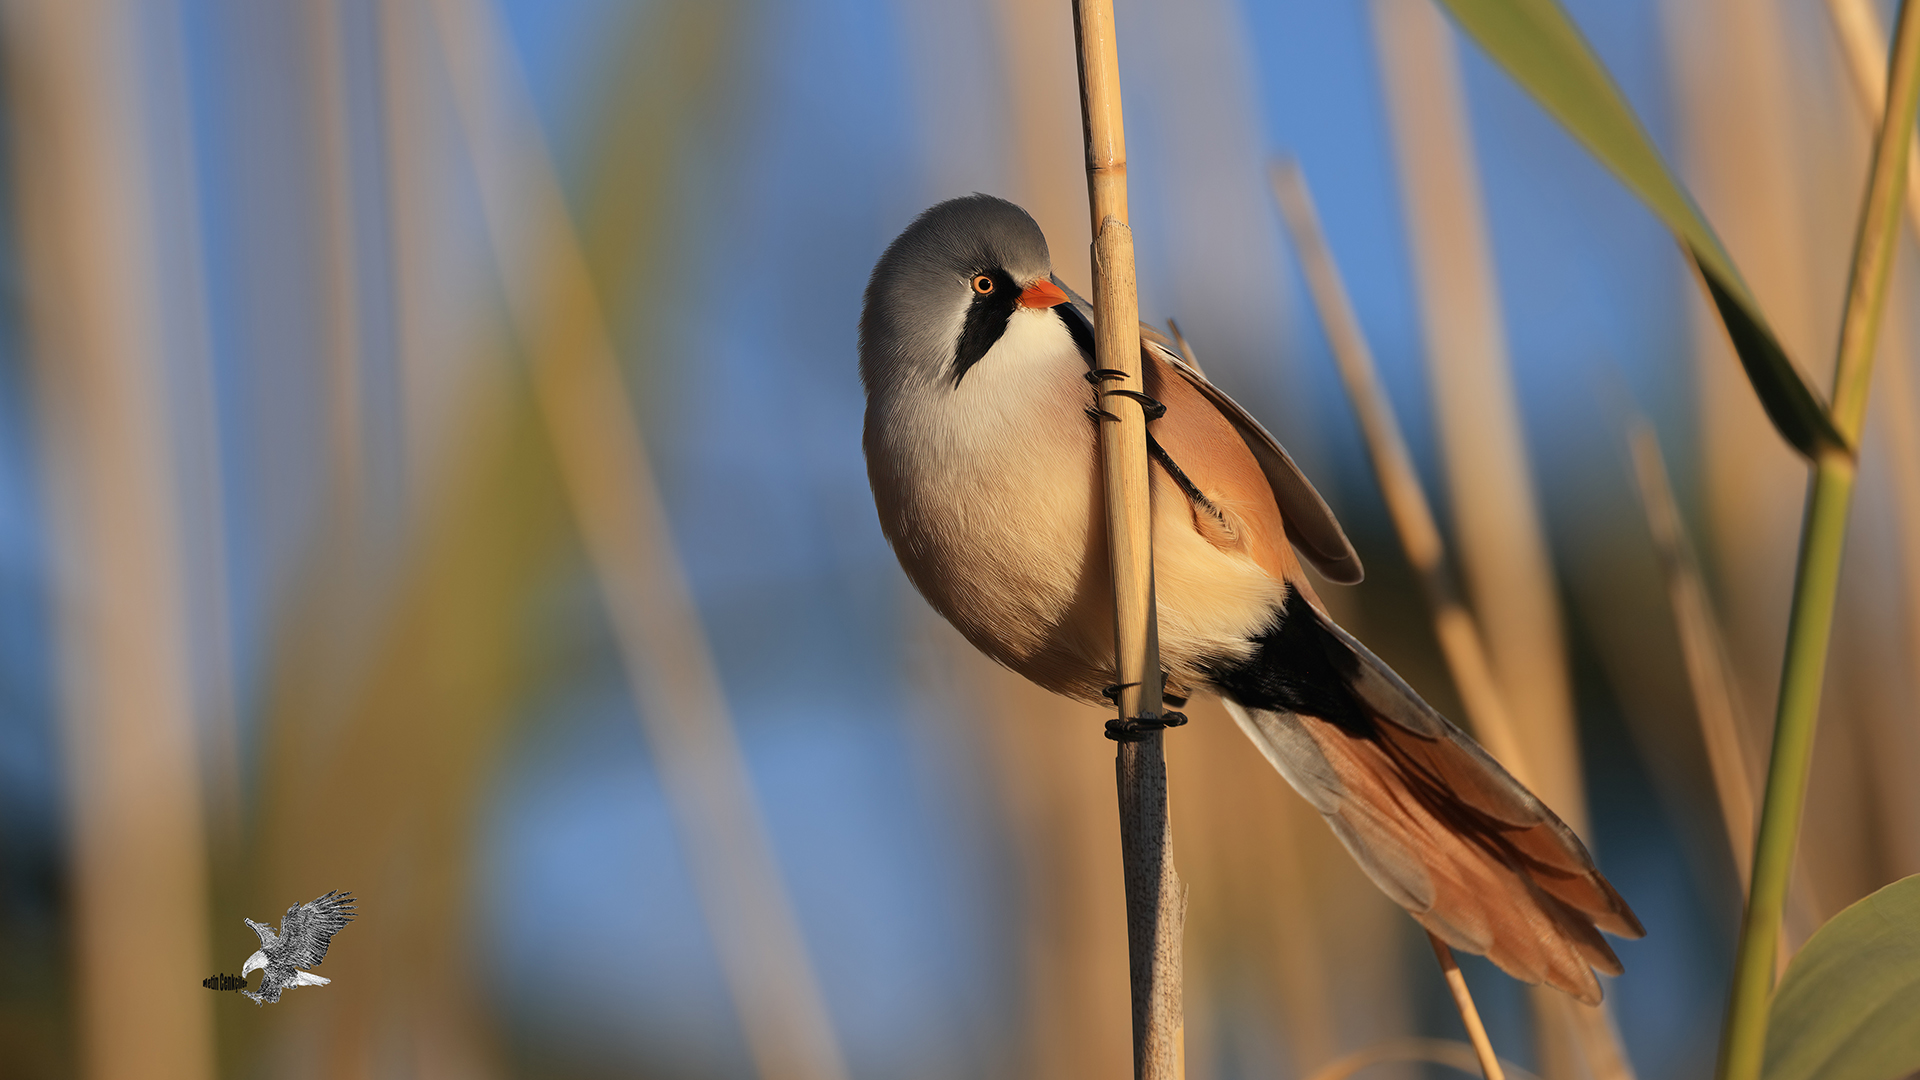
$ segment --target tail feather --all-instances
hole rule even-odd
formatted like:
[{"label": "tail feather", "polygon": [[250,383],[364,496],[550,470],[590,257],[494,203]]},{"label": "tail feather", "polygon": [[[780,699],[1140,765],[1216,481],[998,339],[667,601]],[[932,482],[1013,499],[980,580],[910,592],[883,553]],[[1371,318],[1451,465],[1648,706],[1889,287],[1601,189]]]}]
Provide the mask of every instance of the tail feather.
[{"label": "tail feather", "polygon": [[1319,810],[1371,879],[1423,925],[1456,948],[1482,954],[1519,979],[1554,986],[1591,1005],[1602,995],[1591,968],[1616,975],[1623,969],[1599,931],[1637,938],[1645,932],[1625,902],[1597,870],[1588,852],[1571,830],[1467,736],[1434,711],[1364,647],[1296,596],[1287,605],[1284,618],[1242,668],[1215,674],[1232,716],[1288,781]]}]

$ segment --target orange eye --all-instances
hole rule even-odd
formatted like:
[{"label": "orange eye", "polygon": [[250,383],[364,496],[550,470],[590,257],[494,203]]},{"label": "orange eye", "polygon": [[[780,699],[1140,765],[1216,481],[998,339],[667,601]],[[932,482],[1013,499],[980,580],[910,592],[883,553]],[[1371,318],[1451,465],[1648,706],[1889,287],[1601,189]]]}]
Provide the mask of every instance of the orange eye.
[{"label": "orange eye", "polygon": [[974,277],[971,283],[973,290],[980,295],[991,294],[995,288],[995,284],[990,276],[983,274]]}]

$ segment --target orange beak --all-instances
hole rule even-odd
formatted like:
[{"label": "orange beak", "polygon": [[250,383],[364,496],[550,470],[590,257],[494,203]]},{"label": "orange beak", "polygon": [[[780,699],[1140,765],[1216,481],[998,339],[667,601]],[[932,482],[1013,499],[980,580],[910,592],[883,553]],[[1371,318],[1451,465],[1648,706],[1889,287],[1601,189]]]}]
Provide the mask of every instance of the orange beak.
[{"label": "orange beak", "polygon": [[1029,308],[1049,308],[1069,302],[1069,297],[1062,288],[1045,279],[1041,279],[1028,286],[1020,295],[1017,302],[1018,306]]}]

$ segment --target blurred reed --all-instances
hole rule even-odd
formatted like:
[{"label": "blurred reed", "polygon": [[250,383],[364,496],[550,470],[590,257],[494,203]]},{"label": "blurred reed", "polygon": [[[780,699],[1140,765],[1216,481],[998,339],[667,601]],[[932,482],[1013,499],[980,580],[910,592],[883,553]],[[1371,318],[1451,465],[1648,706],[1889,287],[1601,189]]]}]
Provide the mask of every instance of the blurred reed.
[{"label": "blurred reed", "polygon": [[[1677,124],[1679,162],[1691,191],[1742,269],[1782,343],[1818,385],[1830,334],[1813,301],[1817,276],[1803,196],[1810,182],[1799,160],[1803,147],[1791,81],[1781,74],[1796,69],[1776,0],[1663,0],[1661,5]],[[1707,570],[1728,642],[1739,700],[1761,703],[1773,700],[1788,605],[1784,585],[1790,578],[1805,466],[1778,438],[1747,383],[1718,318],[1703,298],[1689,301],[1699,416],[1695,431]],[[1766,746],[1770,724],[1762,709],[1748,713],[1747,744]],[[1796,918],[1796,940],[1812,930],[1812,912]]]},{"label": "blurred reed", "polygon": [[[1401,1039],[1348,1055],[1311,1075],[1311,1080],[1343,1080],[1387,1062],[1417,1062],[1441,1065],[1466,1073],[1481,1072],[1481,1063],[1476,1048],[1456,1041],[1428,1039]],[[1509,1062],[1501,1062],[1500,1067],[1517,1080],[1539,1080],[1535,1075]]]},{"label": "blurred reed", "polygon": [[436,27],[447,54],[504,291],[573,514],[609,612],[642,726],[651,747],[757,1070],[762,1077],[827,1080],[845,1076],[845,1068],[758,811],[693,602],[679,567],[594,284],[515,62],[506,52],[485,0],[435,0]]},{"label": "blurred reed", "polygon": [[1755,815],[1752,751],[1745,742],[1724,645],[1691,541],[1687,536],[1654,431],[1645,418],[1635,417],[1629,425],[1629,442],[1637,488],[1664,574],[1697,715],[1709,760],[1724,827],[1739,880],[1749,880]]},{"label": "blurred reed", "polygon": [[180,506],[181,533],[189,592],[189,619],[196,674],[196,714],[201,718],[207,826],[212,878],[217,883],[233,871],[241,854],[243,801],[240,727],[231,608],[229,526],[216,374],[213,360],[203,216],[199,205],[201,136],[192,105],[187,44],[178,0],[156,0],[144,6],[147,55],[151,64],[149,109],[155,214],[170,363]]},{"label": "blurred reed", "polygon": [[349,125],[346,85],[348,78],[339,0],[303,0],[302,36],[307,46],[312,113],[311,131],[315,144],[319,253],[323,315],[322,332],[327,394],[328,448],[332,524],[344,541],[357,542],[366,466],[367,431],[363,417],[365,396],[362,349],[364,330],[360,306],[359,216],[355,204],[352,135]]},{"label": "blurred reed", "polygon": [[[1730,668],[1725,640],[1712,608],[1699,561],[1673,493],[1669,474],[1651,423],[1636,415],[1627,426],[1636,487],[1665,579],[1696,717],[1699,723],[1722,822],[1739,883],[1749,882],[1757,819],[1755,785],[1761,750],[1749,742]],[[1796,862],[1793,881],[1794,903],[1804,911],[1813,908],[1804,862]],[[1779,946],[1776,973],[1782,973],[1791,955],[1791,943],[1783,936]]]},{"label": "blurred reed", "polygon": [[[1297,164],[1287,160],[1272,166],[1271,175],[1274,193],[1351,402],[1357,413],[1375,474],[1404,551],[1419,577],[1448,667],[1466,705],[1470,726],[1497,756],[1508,763],[1522,783],[1530,783],[1529,762],[1514,731],[1499,689],[1495,684],[1479,629],[1460,601],[1439,531],[1340,275],[1326,243],[1307,183]],[[1487,1080],[1500,1080],[1500,1069],[1463,976],[1444,942],[1427,934]]]},{"label": "blurred reed", "polygon": [[[1681,163],[1690,189],[1741,266],[1783,344],[1816,383],[1827,371],[1839,321],[1818,298],[1840,293],[1844,251],[1818,244],[1828,207],[1849,206],[1857,196],[1857,173],[1840,183],[1817,165],[1853,153],[1833,154],[1830,118],[1817,111],[1815,96],[1795,90],[1811,77],[1809,57],[1796,50],[1788,10],[1774,0],[1756,2],[1667,0],[1662,6],[1677,112]],[[1702,301],[1693,301],[1699,497],[1704,511],[1704,567],[1728,648],[1736,702],[1770,702],[1777,691],[1806,472],[1805,463],[1778,439],[1747,384],[1716,314]],[[1862,873],[1856,845],[1845,842],[1868,825],[1857,813],[1851,764],[1840,754],[1822,759],[1813,817],[1826,842],[1801,851],[1782,941],[1790,950],[1806,939],[1825,915],[1855,898]],[[1767,747],[1773,733],[1768,709],[1746,709],[1743,742],[1754,748]],[[1881,674],[1841,656],[1849,681],[1878,680]]]},{"label": "blurred reed", "polygon": [[[1885,389],[1875,402],[1886,418],[1875,426],[1888,438],[1891,496],[1898,523],[1898,556],[1903,592],[1906,654],[1911,658],[1920,655],[1920,409],[1915,398],[1911,303],[1899,305],[1888,313],[1881,362]],[[1854,97],[1870,127],[1879,123],[1885,100],[1887,40],[1876,13],[1864,0],[1828,0],[1827,7],[1839,38]],[[1895,878],[1920,871],[1920,808],[1894,794],[1911,789],[1911,785],[1891,776],[1879,782],[1883,804],[1880,816],[1888,865],[1882,868],[1882,877]],[[1870,712],[1874,762],[1913,761],[1911,725],[1900,722],[1895,710],[1875,709]],[[1909,146],[1905,217],[1911,236],[1920,241],[1920,145]],[[1920,690],[1911,684],[1920,664],[1908,660],[1908,695]],[[1895,296],[1911,297],[1911,288],[1901,288],[1896,278]]]},{"label": "blurred reed", "polygon": [[[1746,1080],[1761,1075],[1778,934],[1810,776],[1813,740],[1818,720],[1858,461],[1855,453],[1829,449],[1816,458],[1799,556],[1774,735],[1754,862],[1724,1031],[1720,1069],[1726,1080]],[[1916,111],[1920,109],[1920,9],[1903,4],[1897,26],[1885,110],[1875,141],[1867,191],[1862,200],[1836,358],[1830,415],[1849,449],[1859,447],[1868,408],[1878,335],[1896,258]]]},{"label": "blurred reed", "polygon": [[1531,767],[1493,674],[1484,639],[1462,601],[1439,529],[1342,279],[1328,247],[1305,179],[1296,162],[1286,161],[1274,165],[1271,176],[1275,194],[1348,397],[1357,415],[1377,481],[1403,549],[1417,574],[1433,619],[1435,634],[1466,709],[1468,724],[1478,739],[1525,784],[1534,784]]},{"label": "blurred reed", "polygon": [[[1431,388],[1455,528],[1473,606],[1483,627],[1496,683],[1513,715],[1527,720],[1514,725],[1533,790],[1578,833],[1589,833],[1566,647],[1554,573],[1529,471],[1529,460],[1512,382],[1465,101],[1451,29],[1437,8],[1424,0],[1375,0],[1372,11],[1426,340]],[[1606,1006],[1588,1010],[1551,991],[1534,989],[1536,1050],[1548,1080],[1574,1076],[1575,1048],[1596,1077],[1613,1078],[1633,1075]]]},{"label": "blurred reed", "polygon": [[188,596],[177,499],[179,482],[164,366],[161,274],[151,193],[153,168],[146,139],[138,9],[122,2],[10,3],[3,11],[7,82],[38,426],[45,466],[58,654],[80,1060],[85,1077],[201,1080],[214,1074],[211,1003],[195,981],[210,963],[204,916],[207,866],[188,637]]}]

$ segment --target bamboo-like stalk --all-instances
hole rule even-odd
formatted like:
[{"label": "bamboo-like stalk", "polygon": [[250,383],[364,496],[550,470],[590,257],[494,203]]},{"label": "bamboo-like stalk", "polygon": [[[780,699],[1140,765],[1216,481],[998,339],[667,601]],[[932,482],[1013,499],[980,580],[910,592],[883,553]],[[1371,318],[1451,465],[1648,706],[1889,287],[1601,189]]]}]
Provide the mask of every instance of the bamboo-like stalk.
[{"label": "bamboo-like stalk", "polygon": [[525,89],[482,0],[434,0],[435,27],[447,53],[463,128],[476,165],[484,213],[515,328],[530,364],[535,392],[591,562],[603,590],[643,729],[652,749],[755,1064],[763,1080],[838,1080],[847,1074],[759,814],[691,595],[681,573],[597,296]]},{"label": "bamboo-like stalk", "polygon": [[215,1073],[211,1002],[195,982],[212,972],[206,932],[206,868],[171,427],[162,350],[161,291],[150,184],[139,10],[116,0],[43,0],[0,7],[13,145],[31,148],[12,159],[25,274],[38,431],[44,454],[60,691],[80,1074],[90,1077],[201,1080]]},{"label": "bamboo-like stalk", "polygon": [[[1723,1080],[1755,1080],[1763,1063],[1775,949],[1806,791],[1851,498],[1858,463],[1848,454],[1831,450],[1816,460],[1796,581],[1771,756],[1746,914],[1743,923],[1723,1040],[1719,1074]],[[1902,4],[1897,30],[1891,77],[1860,218],[1838,350],[1831,410],[1836,427],[1852,446],[1858,446],[1867,408],[1875,348],[1893,264],[1920,88],[1920,5]]]},{"label": "bamboo-like stalk", "polygon": [[1447,983],[1449,990],[1466,1029],[1481,1071],[1486,1080],[1505,1080],[1501,1064],[1494,1052],[1463,975],[1448,946],[1437,936],[1429,932],[1427,936]]},{"label": "bamboo-like stalk", "polygon": [[[1132,234],[1128,225],[1126,153],[1112,0],[1074,0],[1093,250],[1096,367],[1119,374],[1101,383],[1101,408],[1117,419],[1099,424],[1108,545],[1115,591],[1117,704],[1122,718],[1156,719],[1161,713],[1161,682],[1154,597],[1145,413],[1138,400],[1113,391],[1144,394]],[[1120,742],[1116,758],[1132,976],[1134,1069],[1137,1080],[1173,1080],[1183,1075],[1181,953],[1186,898],[1172,861],[1163,732],[1155,731],[1138,740]]]},{"label": "bamboo-like stalk", "polygon": [[1739,880],[1749,881],[1755,817],[1753,782],[1740,730],[1735,691],[1728,674],[1728,663],[1695,552],[1685,532],[1655,433],[1644,418],[1635,417],[1628,431],[1637,488],[1666,580],[1696,713],[1699,721],[1725,829]]}]

